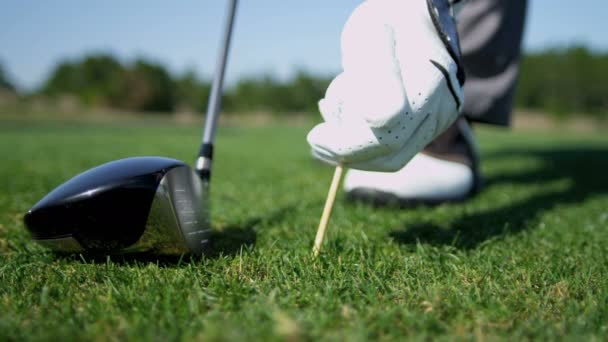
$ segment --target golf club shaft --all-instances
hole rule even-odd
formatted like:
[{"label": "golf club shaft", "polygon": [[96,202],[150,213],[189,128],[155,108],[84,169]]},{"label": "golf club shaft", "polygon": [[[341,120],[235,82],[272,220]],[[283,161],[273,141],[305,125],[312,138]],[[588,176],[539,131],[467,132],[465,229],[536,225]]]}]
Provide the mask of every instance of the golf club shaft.
[{"label": "golf club shaft", "polygon": [[213,154],[213,148],[215,139],[217,122],[221,109],[221,104],[223,89],[223,83],[230,45],[234,21],[238,0],[230,0],[228,9],[228,13],[221,47],[209,100],[201,146],[196,164],[196,170],[202,180],[208,182],[210,178]]}]

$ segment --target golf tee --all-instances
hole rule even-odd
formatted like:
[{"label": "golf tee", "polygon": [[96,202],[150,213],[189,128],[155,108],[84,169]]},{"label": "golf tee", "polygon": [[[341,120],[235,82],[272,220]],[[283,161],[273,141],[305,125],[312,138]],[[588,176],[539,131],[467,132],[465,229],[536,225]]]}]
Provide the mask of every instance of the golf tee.
[{"label": "golf tee", "polygon": [[320,251],[326,232],[329,221],[335,201],[337,193],[342,176],[343,170],[342,166],[337,166],[335,170],[326,201],[316,236],[313,249],[313,254],[316,258],[320,252]]}]

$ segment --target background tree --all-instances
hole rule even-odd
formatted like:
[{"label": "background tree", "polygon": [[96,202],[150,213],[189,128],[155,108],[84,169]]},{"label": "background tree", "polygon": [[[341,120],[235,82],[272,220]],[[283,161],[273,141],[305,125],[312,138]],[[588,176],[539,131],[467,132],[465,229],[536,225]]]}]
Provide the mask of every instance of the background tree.
[{"label": "background tree", "polygon": [[120,107],[132,110],[169,112],[174,109],[175,99],[173,86],[173,82],[170,75],[162,65],[141,59],[139,59],[126,71],[126,78],[127,90]]},{"label": "background tree", "polygon": [[3,90],[11,92],[15,92],[16,89],[12,82],[10,81],[8,76],[4,69],[3,65],[1,63],[0,65],[0,90]]},{"label": "background tree", "polygon": [[577,46],[565,49],[552,49],[527,54],[523,60],[516,100],[516,104],[521,107],[536,109],[560,116],[582,113],[605,117],[608,112],[608,82],[605,81],[608,76],[608,53],[593,52],[583,46]]},{"label": "background tree", "polygon": [[101,54],[103,55],[90,55],[79,61],[71,61],[67,60],[59,63],[43,87],[42,92],[47,95],[54,96],[65,94],[75,95],[84,105],[114,107],[121,104],[126,90],[128,89],[125,77],[125,69],[115,58],[109,55]]},{"label": "background tree", "polygon": [[207,104],[211,89],[211,83],[207,81],[200,79],[193,70],[189,70],[177,77],[174,81],[174,85],[176,108],[180,108],[202,113],[206,112]]}]

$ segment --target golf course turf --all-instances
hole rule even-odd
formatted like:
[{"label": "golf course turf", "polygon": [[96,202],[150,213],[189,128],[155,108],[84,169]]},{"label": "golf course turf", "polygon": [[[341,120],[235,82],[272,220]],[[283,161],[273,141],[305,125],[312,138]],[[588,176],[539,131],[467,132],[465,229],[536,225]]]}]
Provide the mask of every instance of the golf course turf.
[{"label": "golf course turf", "polygon": [[171,258],[70,255],[55,255],[32,241],[23,226],[22,215],[46,193],[78,173],[105,162],[129,156],[160,155],[187,161],[194,160],[200,140],[200,127],[130,121],[123,123],[39,122],[24,120],[0,120],[0,340],[75,340],[299,340],[436,339],[569,339],[604,340],[608,334],[608,139],[605,133],[571,133],[564,131],[517,132],[483,127],[478,130],[485,186],[478,196],[466,203],[404,209],[373,207],[345,202],[343,193],[339,193],[321,255],[316,261],[310,253],[333,169],[311,159],[304,137],[312,124],[282,125],[263,127],[229,126],[219,127],[211,189],[211,211],[214,230],[213,251],[203,258]]}]

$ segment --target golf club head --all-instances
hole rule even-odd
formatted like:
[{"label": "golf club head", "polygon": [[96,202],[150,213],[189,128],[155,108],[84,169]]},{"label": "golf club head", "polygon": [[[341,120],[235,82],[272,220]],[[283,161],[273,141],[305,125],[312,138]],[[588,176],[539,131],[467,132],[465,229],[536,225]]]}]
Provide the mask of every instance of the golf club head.
[{"label": "golf club head", "polygon": [[163,255],[202,254],[207,250],[210,231],[208,207],[208,185],[186,164],[177,160],[160,157],[134,157],[110,162],[89,170],[74,177],[58,187],[43,198],[27,212],[24,218],[25,224],[35,240],[57,252],[82,252],[114,254],[149,252]]}]

